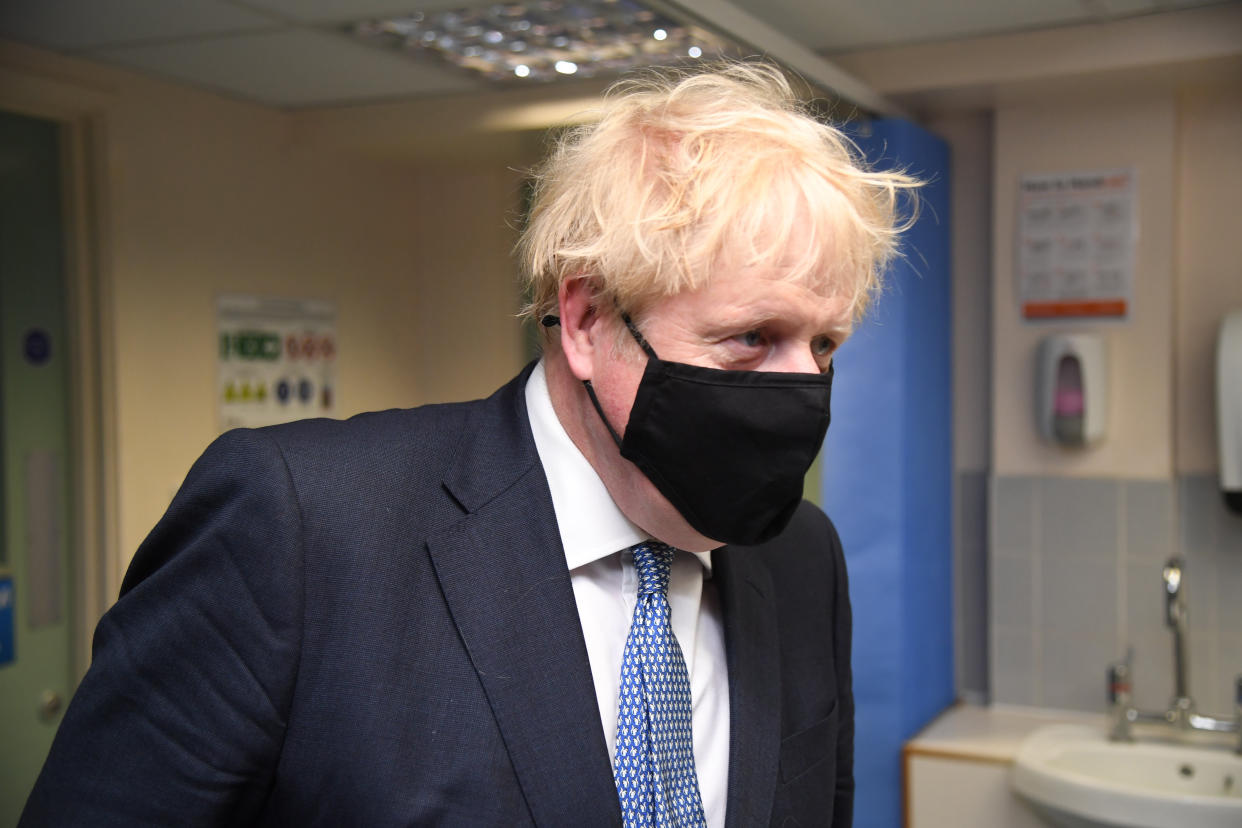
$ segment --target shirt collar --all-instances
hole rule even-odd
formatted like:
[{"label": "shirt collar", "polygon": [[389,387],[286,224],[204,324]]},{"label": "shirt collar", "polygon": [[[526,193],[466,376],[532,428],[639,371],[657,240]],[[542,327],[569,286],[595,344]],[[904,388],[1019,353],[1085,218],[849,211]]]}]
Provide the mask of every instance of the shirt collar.
[{"label": "shirt collar", "polygon": [[[650,536],[626,518],[609,494],[603,482],[565,430],[553,408],[547,384],[544,361],[540,360],[528,379],[525,389],[528,416],[537,450],[547,478],[568,567],[572,570],[647,540]],[[694,553],[708,574],[712,573],[710,552]]]}]

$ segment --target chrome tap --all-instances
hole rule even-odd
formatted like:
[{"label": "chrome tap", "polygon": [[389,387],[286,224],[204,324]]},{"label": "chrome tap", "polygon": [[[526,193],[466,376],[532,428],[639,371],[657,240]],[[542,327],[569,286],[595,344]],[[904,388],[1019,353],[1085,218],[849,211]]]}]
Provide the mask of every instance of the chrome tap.
[{"label": "chrome tap", "polygon": [[1111,725],[1109,738],[1113,741],[1133,741],[1131,726],[1130,712],[1134,709],[1131,705],[1131,693],[1130,676],[1132,653],[1132,648],[1124,661],[1117,662],[1109,666],[1108,675],[1108,695]]},{"label": "chrome tap", "polygon": [[1113,741],[1129,741],[1133,739],[1131,726],[1136,723],[1162,723],[1186,731],[1192,730],[1239,733],[1235,751],[1242,755],[1242,674],[1235,678],[1235,707],[1233,720],[1200,715],[1190,694],[1187,679],[1187,606],[1183,590],[1184,562],[1181,557],[1174,557],[1167,562],[1161,573],[1165,598],[1166,624],[1173,633],[1174,677],[1174,695],[1168,710],[1161,713],[1140,711],[1131,705],[1132,667],[1132,650],[1128,652],[1125,660],[1108,666],[1108,698],[1111,722],[1110,737]]},{"label": "chrome tap", "polygon": [[1187,689],[1186,612],[1186,605],[1182,587],[1184,560],[1178,556],[1167,561],[1162,573],[1165,596],[1166,623],[1173,635],[1174,677],[1174,695],[1168,711],[1175,716],[1173,723],[1178,726],[1186,726],[1189,717],[1194,711],[1195,705]]}]

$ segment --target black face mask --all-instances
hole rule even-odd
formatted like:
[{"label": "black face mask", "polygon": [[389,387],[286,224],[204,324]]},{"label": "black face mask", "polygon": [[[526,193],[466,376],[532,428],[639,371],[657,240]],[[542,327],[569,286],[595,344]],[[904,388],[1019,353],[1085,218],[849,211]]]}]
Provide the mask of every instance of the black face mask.
[{"label": "black face mask", "polygon": [[619,436],[605,415],[588,380],[584,384],[597,411],[619,447],[621,455],[635,464],[696,531],[708,538],[730,544],[751,545],[772,539],[787,526],[802,498],[804,478],[821,447],[830,421],[830,398],[833,370],[820,374],[720,370],[660,360],[627,316],[622,316],[628,328],[649,359],[633,403],[624,438]]}]

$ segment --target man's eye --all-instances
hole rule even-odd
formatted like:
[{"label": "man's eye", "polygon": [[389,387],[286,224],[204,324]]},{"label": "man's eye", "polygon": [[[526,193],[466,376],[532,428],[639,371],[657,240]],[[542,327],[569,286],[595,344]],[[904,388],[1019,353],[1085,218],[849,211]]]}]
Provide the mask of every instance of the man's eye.
[{"label": "man's eye", "polygon": [[748,347],[758,347],[764,343],[764,336],[758,331],[752,330],[739,335],[735,338],[742,344]]},{"label": "man's eye", "polygon": [[811,349],[814,355],[818,357],[831,355],[835,349],[835,343],[829,336],[821,336],[813,339],[811,343]]}]

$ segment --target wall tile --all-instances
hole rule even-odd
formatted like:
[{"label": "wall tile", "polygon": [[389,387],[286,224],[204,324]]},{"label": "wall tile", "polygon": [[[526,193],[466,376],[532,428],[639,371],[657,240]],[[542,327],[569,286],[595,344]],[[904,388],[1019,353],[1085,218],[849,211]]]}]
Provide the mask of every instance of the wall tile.
[{"label": "wall tile", "polygon": [[1127,566],[1126,609],[1123,639],[1120,643],[1123,652],[1128,647],[1134,647],[1132,689],[1135,705],[1144,710],[1155,711],[1165,709],[1172,695],[1173,686],[1172,673],[1172,636],[1165,623],[1160,563],[1132,563]]},{"label": "wall tile", "polygon": [[1185,599],[1187,608],[1188,622],[1192,631],[1202,631],[1215,630],[1220,624],[1220,616],[1218,612],[1218,584],[1222,569],[1229,568],[1223,565],[1221,551],[1213,547],[1185,552]]},{"label": "wall tile", "polygon": [[986,546],[987,541],[988,507],[987,493],[988,477],[986,472],[976,471],[958,473],[958,523],[959,535],[964,541],[977,542]]},{"label": "wall tile", "polygon": [[[1042,629],[1078,633],[1078,638],[1108,637],[1110,641],[1116,638],[1119,617],[1118,598],[1119,589],[1116,567],[1114,563],[1087,561],[1071,562],[1044,560],[1041,573]],[[1109,655],[1110,660],[1121,654],[1116,651]]]},{"label": "wall tile", "polygon": [[994,701],[1102,711],[1104,703],[1103,678],[1108,662],[1124,657],[1127,646],[1134,648],[1134,698],[1143,709],[1163,710],[1173,693],[1173,638],[1165,623],[1160,571],[1171,554],[1184,555],[1189,631],[1190,689],[1202,711],[1222,716],[1232,711],[1232,679],[1242,668],[1242,518],[1229,514],[1222,504],[1214,475],[1190,475],[1173,482],[1016,478],[993,479],[991,545],[988,551],[992,641],[988,652]]},{"label": "wall tile", "polygon": [[1112,480],[1082,479],[1044,479],[1041,493],[1042,507],[1039,526],[1042,539],[1041,546],[1047,560],[1079,561],[1084,560],[1116,560],[1119,547],[1120,484]]},{"label": "wall tile", "polygon": [[1174,531],[1175,521],[1172,483],[1165,481],[1125,481],[1123,485],[1123,497],[1125,528],[1125,554],[1130,561],[1164,561],[1176,554],[1177,542]]},{"label": "wall tile", "polygon": [[1220,677],[1223,671],[1219,669],[1219,647],[1220,637],[1214,630],[1205,632],[1191,632],[1189,639],[1189,662],[1188,689],[1191,696],[1195,700],[1200,711],[1212,715],[1222,715],[1232,708],[1226,704],[1227,679]]},{"label": "wall tile", "polygon": [[1026,477],[998,477],[993,479],[991,510],[992,518],[990,526],[993,540],[993,551],[1012,556],[1024,556],[1032,553],[1034,546],[1034,528],[1033,517],[1038,479]]},{"label": "wall tile", "polygon": [[1031,565],[1029,560],[998,555],[992,562],[992,574],[991,611],[993,624],[1000,627],[1017,627],[1030,628],[1035,622],[1032,611],[1032,596]]},{"label": "wall tile", "polygon": [[993,632],[991,654],[991,679],[992,701],[998,703],[1032,705],[1039,704],[1036,691],[1034,640],[1031,629],[1009,628],[995,628]]},{"label": "wall tile", "polygon": [[1106,681],[1108,664],[1117,658],[1119,649],[1114,624],[1100,625],[1095,634],[1085,635],[1078,631],[1045,630],[1043,636],[1042,659],[1042,705],[1054,708],[1102,712],[1107,708]]},{"label": "wall tile", "polygon": [[1218,542],[1217,534],[1219,512],[1223,510],[1219,507],[1220,496],[1215,478],[1211,475],[1188,475],[1179,479],[1179,535],[1183,551],[1188,555],[1216,549]]},{"label": "wall tile", "polygon": [[1214,708],[1203,708],[1207,713],[1220,716],[1234,715],[1235,705],[1235,682],[1242,673],[1242,630],[1233,632],[1222,632],[1218,637],[1217,648],[1217,675],[1223,697]]},{"label": "wall tile", "polygon": [[955,611],[957,628],[957,679],[959,692],[981,698],[988,696],[988,631],[990,626],[988,597],[990,593],[987,541],[987,476],[985,472],[966,472],[958,475],[957,567]]},{"label": "wall tile", "polygon": [[1127,577],[1126,590],[1126,625],[1142,632],[1163,631],[1165,627],[1165,596],[1162,577],[1163,564],[1153,562],[1129,563],[1126,568]]},{"label": "wall tile", "polygon": [[1217,629],[1221,632],[1242,635],[1242,549],[1231,550],[1227,548],[1222,548],[1215,560]]},{"label": "wall tile", "polygon": [[1242,568],[1242,515],[1228,511],[1218,491],[1217,497],[1220,511],[1218,525],[1220,549],[1229,556]]}]

